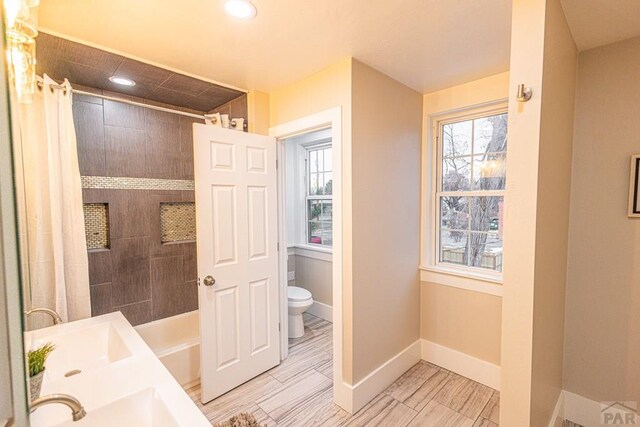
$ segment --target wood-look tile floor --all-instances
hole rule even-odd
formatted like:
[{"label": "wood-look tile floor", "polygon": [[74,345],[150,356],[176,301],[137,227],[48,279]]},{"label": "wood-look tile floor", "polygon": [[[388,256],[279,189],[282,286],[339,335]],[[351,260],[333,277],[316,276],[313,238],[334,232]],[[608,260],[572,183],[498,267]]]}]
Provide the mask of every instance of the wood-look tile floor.
[{"label": "wood-look tile floor", "polygon": [[278,366],[205,405],[200,403],[200,385],[187,390],[194,402],[214,425],[242,412],[252,413],[261,425],[302,427],[313,426],[383,426],[493,427],[498,425],[499,405],[499,393],[488,387],[424,361],[420,361],[356,414],[351,415],[333,403],[332,382],[333,369],[332,358],[332,324],[309,314],[305,313],[305,336],[291,341],[289,357]]}]

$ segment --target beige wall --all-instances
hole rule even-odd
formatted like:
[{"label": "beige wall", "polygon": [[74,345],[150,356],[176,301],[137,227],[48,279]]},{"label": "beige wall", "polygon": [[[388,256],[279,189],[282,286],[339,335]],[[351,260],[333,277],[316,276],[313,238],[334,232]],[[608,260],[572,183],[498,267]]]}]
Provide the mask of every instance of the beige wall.
[{"label": "beige wall", "polygon": [[573,136],[573,126],[577,64],[577,49],[566,20],[559,0],[547,1],[543,76],[537,212],[535,284],[533,319],[532,390],[531,425],[548,423],[562,389],[564,328],[565,320],[565,295],[567,275],[567,260]]},{"label": "beige wall", "polygon": [[[451,287],[436,283],[422,282],[421,289],[421,338],[470,355],[500,366],[501,336],[501,297]],[[429,94],[424,95],[423,102],[424,123],[423,148],[432,143],[428,138],[427,131],[430,115],[463,108],[488,102],[508,98],[509,73],[506,72]],[[425,168],[422,175],[422,189],[428,189],[427,175],[429,171]],[[427,150],[422,150],[423,165],[430,164],[431,159],[427,158]],[[429,230],[423,230],[426,239]],[[423,195],[429,194],[424,190]]]},{"label": "beige wall", "polygon": [[264,135],[268,135],[270,123],[270,99],[269,94],[258,91],[250,91],[247,95],[248,121],[248,131],[251,133],[255,133]]},{"label": "beige wall", "polygon": [[456,350],[485,361],[498,365],[500,364],[501,336],[501,298],[493,295],[431,283],[423,282],[421,288],[421,337],[437,344]]},{"label": "beige wall", "polygon": [[312,294],[314,301],[316,301],[331,306],[333,305],[332,272],[332,262],[299,255],[295,255],[295,281],[295,285],[309,290]]},{"label": "beige wall", "polygon": [[640,401],[640,220],[627,218],[629,155],[640,153],[640,101],[637,95],[640,91],[640,38],[629,40],[580,53],[576,105],[573,164],[568,279],[567,290],[564,371],[564,389],[596,401]]},{"label": "beige wall", "polygon": [[[355,384],[419,338],[419,282],[417,266],[419,262],[419,186],[422,98],[420,94],[367,66],[349,58],[303,80],[270,94],[270,123],[274,126],[338,106],[342,107],[343,205],[343,362],[343,374],[346,384]],[[371,307],[385,307],[379,311]],[[378,205],[382,209],[370,209]]]},{"label": "beige wall", "polygon": [[511,91],[521,82],[532,87],[534,96],[528,103],[519,103],[512,97],[510,101],[508,171],[505,224],[505,257],[503,309],[501,425],[547,426],[562,388],[565,289],[567,270],[567,254],[572,140],[573,135],[574,96],[577,52],[563,13],[559,0],[522,0],[513,2],[511,69]]},{"label": "beige wall", "polygon": [[353,383],[357,382],[411,344],[419,338],[419,277],[418,273],[420,221],[420,153],[422,110],[422,95],[364,64],[354,60],[352,88],[352,144],[353,274]]},{"label": "beige wall", "polygon": [[270,106],[269,110],[271,127],[276,126],[320,112],[337,107],[341,107],[342,135],[342,150],[343,208],[342,217],[344,230],[343,235],[343,252],[342,256],[343,268],[343,305],[344,309],[342,317],[343,327],[343,379],[348,384],[352,384],[353,347],[352,322],[353,310],[349,309],[352,305],[352,279],[351,212],[351,147],[352,133],[351,129],[352,93],[352,58],[347,58],[321,71],[304,79],[269,94]]}]

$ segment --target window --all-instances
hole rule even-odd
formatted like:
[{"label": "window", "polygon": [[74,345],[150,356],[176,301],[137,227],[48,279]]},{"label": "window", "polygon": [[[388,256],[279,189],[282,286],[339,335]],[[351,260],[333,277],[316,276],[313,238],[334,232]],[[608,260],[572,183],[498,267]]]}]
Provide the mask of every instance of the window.
[{"label": "window", "polygon": [[507,113],[493,113],[466,118],[457,118],[439,122],[437,126],[436,152],[435,213],[435,248],[436,264],[468,270],[501,272],[503,255],[503,210],[506,175],[507,127]]},{"label": "window", "polygon": [[325,145],[307,147],[306,152],[306,233],[308,244],[319,245],[330,247],[332,246],[332,149],[330,145]]}]

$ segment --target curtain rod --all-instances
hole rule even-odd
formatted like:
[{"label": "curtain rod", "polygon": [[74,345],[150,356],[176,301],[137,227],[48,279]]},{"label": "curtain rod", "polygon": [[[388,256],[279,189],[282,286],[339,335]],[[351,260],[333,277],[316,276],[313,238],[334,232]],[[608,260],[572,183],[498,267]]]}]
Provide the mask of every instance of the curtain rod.
[{"label": "curtain rod", "polygon": [[[215,116],[208,114],[196,114],[187,112],[153,105],[116,97],[88,92],[71,88],[71,92],[76,94],[95,97],[107,100],[124,103],[154,110],[172,113],[204,120],[211,120],[211,122],[215,124],[217,119]],[[66,93],[67,87],[62,85],[50,84],[51,89],[61,90]],[[234,128],[238,125],[234,118],[229,121],[229,126]],[[39,88],[43,88],[45,83],[39,80],[38,79],[37,84]]]}]

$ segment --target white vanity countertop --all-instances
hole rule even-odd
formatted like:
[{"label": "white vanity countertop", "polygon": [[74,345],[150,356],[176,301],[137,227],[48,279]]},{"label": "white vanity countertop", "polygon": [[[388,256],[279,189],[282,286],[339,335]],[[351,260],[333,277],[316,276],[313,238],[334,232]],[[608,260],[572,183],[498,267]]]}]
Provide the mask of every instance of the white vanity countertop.
[{"label": "white vanity countertop", "polygon": [[[120,312],[100,316],[29,332],[25,335],[25,348],[30,349],[51,341],[57,346],[47,362],[41,396],[53,393],[63,393],[71,395],[81,402],[88,414],[83,420],[71,424],[76,427],[105,425],[132,426],[167,426],[210,427],[210,423]],[[71,419],[71,410],[62,404],[48,404],[37,409],[31,416],[31,426],[36,427],[66,425]],[[64,374],[75,369],[81,369],[80,373],[66,378]]]}]

